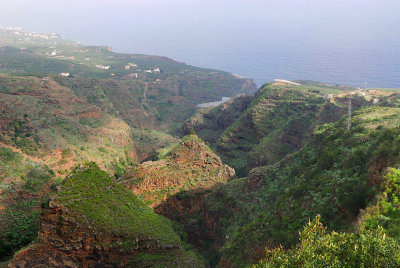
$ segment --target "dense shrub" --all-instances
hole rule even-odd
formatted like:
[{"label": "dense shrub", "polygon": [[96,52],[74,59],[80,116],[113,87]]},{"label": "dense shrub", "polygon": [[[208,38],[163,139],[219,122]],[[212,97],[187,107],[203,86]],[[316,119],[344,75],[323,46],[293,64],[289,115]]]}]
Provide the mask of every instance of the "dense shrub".
[{"label": "dense shrub", "polygon": [[382,182],[383,192],[378,196],[376,205],[368,207],[362,218],[361,226],[361,230],[374,230],[379,226],[383,226],[389,235],[395,239],[400,242],[400,169],[391,169],[386,175],[383,184]]},{"label": "dense shrub", "polygon": [[286,250],[281,247],[266,250],[266,257],[258,264],[252,267],[400,267],[400,246],[396,241],[385,234],[383,228],[379,227],[375,230],[357,234],[351,233],[336,233],[338,232],[327,233],[325,227],[321,224],[319,215],[314,220],[308,223],[300,233],[300,243],[294,248],[290,250]]},{"label": "dense shrub", "polygon": [[14,252],[27,245],[35,239],[38,233],[40,211],[37,207],[39,200],[35,198],[34,199],[22,200],[12,205],[11,205],[0,211],[0,261],[3,261],[13,256]]}]

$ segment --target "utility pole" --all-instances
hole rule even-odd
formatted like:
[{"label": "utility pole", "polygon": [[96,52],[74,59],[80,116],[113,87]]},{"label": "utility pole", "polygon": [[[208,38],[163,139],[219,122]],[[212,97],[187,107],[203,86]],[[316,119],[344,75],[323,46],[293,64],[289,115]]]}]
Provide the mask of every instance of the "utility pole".
[{"label": "utility pole", "polygon": [[352,104],[352,100],[351,95],[349,95],[348,106],[348,112],[347,127],[347,131],[350,131],[351,125],[351,116]]}]

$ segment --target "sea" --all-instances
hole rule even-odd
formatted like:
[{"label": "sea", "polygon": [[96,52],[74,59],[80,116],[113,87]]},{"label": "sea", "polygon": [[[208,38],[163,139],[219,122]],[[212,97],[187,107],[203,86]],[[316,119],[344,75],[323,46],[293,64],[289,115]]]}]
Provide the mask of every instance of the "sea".
[{"label": "sea", "polygon": [[222,70],[253,79],[258,86],[275,79],[300,80],[310,80],[334,84],[372,88],[400,88],[400,0],[283,0],[277,1],[264,0],[168,0],[128,1],[122,0],[76,1],[72,4],[67,1],[54,2],[49,0],[33,1],[21,0],[21,2],[2,6],[0,10],[0,26],[19,26],[27,30],[39,32],[55,32],[66,38],[90,45],[109,45],[117,52],[146,54],[166,56],[178,61],[201,67]]}]

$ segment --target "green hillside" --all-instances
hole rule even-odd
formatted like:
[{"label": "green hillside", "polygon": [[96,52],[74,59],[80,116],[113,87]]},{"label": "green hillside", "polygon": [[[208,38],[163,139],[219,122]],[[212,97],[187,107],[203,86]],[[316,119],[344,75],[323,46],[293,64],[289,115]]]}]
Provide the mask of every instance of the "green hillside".
[{"label": "green hillside", "polygon": [[[245,176],[251,168],[275,163],[289,154],[299,150],[317,125],[338,120],[347,110],[347,98],[335,98],[335,102],[328,99],[312,85],[295,86],[291,85],[278,85],[274,82],[263,86],[257,93],[250,105],[231,126],[226,129],[217,143],[217,151],[224,160],[237,170],[238,175]],[[357,109],[362,105],[367,105],[367,101],[360,97],[353,97],[353,109]]]},{"label": "green hillside", "polygon": [[[224,96],[232,96],[242,93],[252,93],[256,91],[256,86],[251,80],[237,78],[231,74],[224,72],[194,67],[163,57],[146,55],[113,53],[109,47],[86,46],[50,35],[40,36],[33,38],[31,33],[21,31],[20,35],[4,29],[0,29],[0,73],[11,75],[44,77],[51,76],[61,85],[71,88],[79,98],[85,99],[90,103],[102,108],[104,112],[119,116],[133,127],[156,129],[161,129],[174,132],[194,111],[199,103],[219,100]],[[62,77],[61,73],[68,73],[68,77]]]},{"label": "green hillside", "polygon": [[[353,114],[350,132],[346,130],[347,122],[345,117],[335,123],[328,123],[316,128],[309,140],[299,152],[290,155],[274,165],[251,169],[248,178],[230,182],[216,194],[208,197],[209,208],[223,225],[221,229],[224,236],[230,237],[222,249],[223,256],[236,268],[262,257],[264,248],[278,245],[293,246],[298,240],[298,232],[305,222],[321,213],[323,222],[330,228],[337,231],[352,231],[360,210],[373,203],[383,181],[383,175],[387,167],[397,167],[400,157],[399,137],[400,131],[397,122],[400,114],[398,108],[380,107],[362,108]],[[226,204],[230,205],[231,209],[226,209]]]}]

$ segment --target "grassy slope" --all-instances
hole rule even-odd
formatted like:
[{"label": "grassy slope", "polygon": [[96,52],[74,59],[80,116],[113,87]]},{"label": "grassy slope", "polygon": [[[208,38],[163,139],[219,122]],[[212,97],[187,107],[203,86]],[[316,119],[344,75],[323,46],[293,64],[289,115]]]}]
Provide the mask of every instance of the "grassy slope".
[{"label": "grassy slope", "polygon": [[127,240],[133,241],[136,236],[148,239],[159,239],[162,244],[180,244],[180,237],[173,231],[171,222],[156,214],[134,195],[115,182],[107,173],[101,170],[91,162],[82,169],[78,168],[61,184],[61,191],[54,197],[54,202],[66,206],[73,214],[77,221],[87,219],[89,224],[97,230],[119,236],[124,235]]},{"label": "grassy slope", "polygon": [[179,236],[174,230],[173,223],[161,216],[156,214],[133,194],[121,185],[117,183],[105,172],[101,170],[93,163],[88,163],[82,168],[78,168],[72,172],[70,176],[62,183],[61,190],[52,201],[66,206],[77,222],[88,224],[97,232],[107,235],[123,237],[123,241],[121,245],[109,245],[112,247],[123,247],[127,250],[135,249],[137,240],[153,241],[161,247],[174,247],[174,249],[165,252],[161,251],[143,252],[133,256],[131,261],[132,265],[171,266],[184,266],[190,263],[201,268],[202,263],[193,251],[192,251],[184,245]]}]

